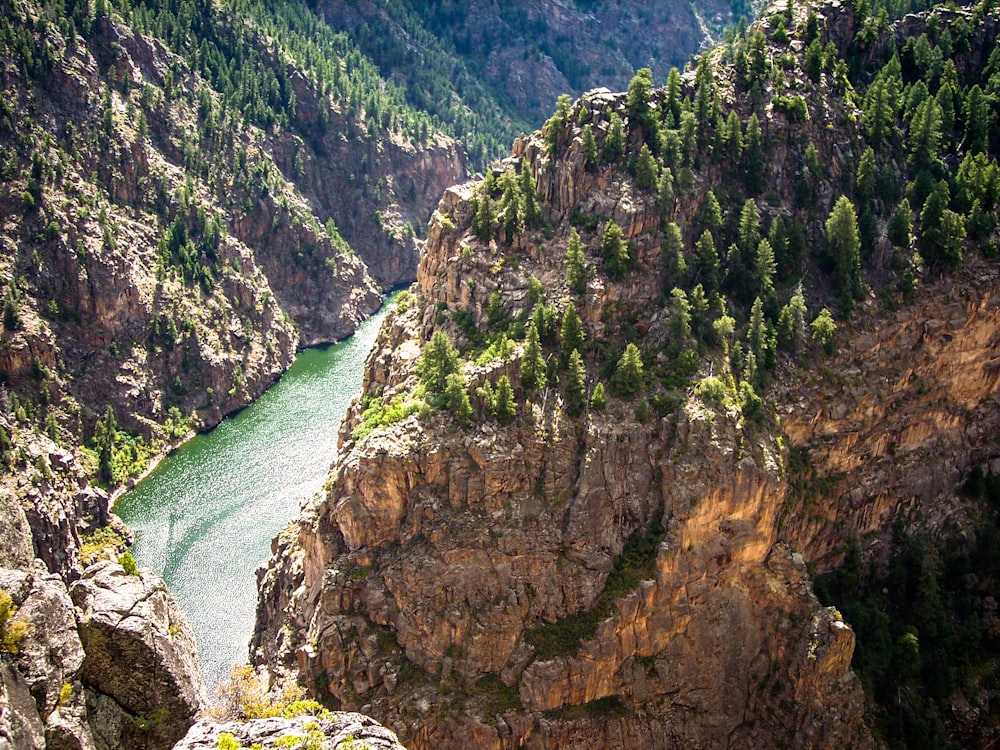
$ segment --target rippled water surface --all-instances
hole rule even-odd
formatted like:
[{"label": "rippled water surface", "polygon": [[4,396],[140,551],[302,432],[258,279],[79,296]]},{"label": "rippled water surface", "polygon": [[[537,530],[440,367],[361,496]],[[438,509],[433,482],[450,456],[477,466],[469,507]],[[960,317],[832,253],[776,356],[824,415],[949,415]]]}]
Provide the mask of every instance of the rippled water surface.
[{"label": "rippled water surface", "polygon": [[246,661],[248,641],[252,633],[256,601],[256,568],[268,560],[271,538],[297,514],[301,500],[320,490],[336,451],[338,429],[351,398],[359,392],[364,362],[386,312],[386,308],[362,324],[353,337],[337,345],[303,351],[283,378],[250,407],[227,419],[209,433],[195,437],[162,462],[156,470],[116,503],[115,510],[137,534],[132,551],[140,564],[161,574],[190,620],[197,640],[202,676],[210,691],[229,676],[233,664]]}]

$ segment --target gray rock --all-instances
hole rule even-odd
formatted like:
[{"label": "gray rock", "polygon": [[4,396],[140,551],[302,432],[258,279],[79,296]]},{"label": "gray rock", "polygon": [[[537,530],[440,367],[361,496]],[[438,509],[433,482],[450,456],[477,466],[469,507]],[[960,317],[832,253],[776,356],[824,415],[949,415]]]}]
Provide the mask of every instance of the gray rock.
[{"label": "gray rock", "polygon": [[0,661],[0,750],[44,750],[44,731],[42,723],[26,683],[18,671],[5,661]]},{"label": "gray rock", "polygon": [[92,565],[70,589],[70,596],[79,610],[79,632],[86,653],[79,676],[89,691],[87,700],[90,723],[98,750],[120,748],[157,750],[170,747],[185,734],[204,704],[194,641],[188,622],[159,577],[147,571],[138,576],[128,576],[118,564],[106,561]]},{"label": "gray rock", "polygon": [[[319,717],[311,716],[259,719],[249,721],[220,723],[213,720],[202,720],[195,724],[184,738],[172,750],[217,750],[220,734],[230,734],[244,747],[259,745],[263,750],[289,746],[282,743],[283,738],[299,737],[319,740],[318,747],[324,750],[337,750],[341,748],[364,747],[370,750],[405,750],[394,733],[369,717],[357,713],[345,712],[335,712]],[[352,747],[351,742],[359,743]]]}]

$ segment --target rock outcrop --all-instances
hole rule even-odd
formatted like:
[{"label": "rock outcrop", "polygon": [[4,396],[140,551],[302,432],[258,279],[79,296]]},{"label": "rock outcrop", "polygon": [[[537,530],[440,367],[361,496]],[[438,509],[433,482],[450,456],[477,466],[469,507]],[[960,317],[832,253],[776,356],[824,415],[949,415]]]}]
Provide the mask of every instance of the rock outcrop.
[{"label": "rock outcrop", "polygon": [[193,638],[189,626],[160,579],[148,572],[128,576],[119,564],[105,561],[90,567],[68,592],[61,576],[48,573],[40,559],[30,571],[0,570],[0,588],[11,597],[16,612],[5,628],[21,627],[20,637],[5,643],[0,659],[3,678],[0,738],[7,738],[12,749],[33,748],[52,750],[122,750],[136,748],[167,750],[183,736],[204,704]]},{"label": "rock outcrop", "polygon": [[317,750],[351,750],[356,747],[371,750],[405,750],[393,733],[363,714],[345,713],[330,713],[320,717],[306,716],[294,718],[257,719],[244,722],[219,722],[204,720],[195,724],[184,738],[174,746],[173,750],[215,750],[221,746],[219,738],[228,735],[243,747],[252,747],[268,750],[290,746],[292,741],[297,740]]},{"label": "rock outcrop", "polygon": [[[363,392],[341,429],[342,446],[326,488],[274,542],[269,566],[262,572],[254,659],[279,678],[295,678],[332,707],[371,712],[411,747],[874,747],[861,684],[850,668],[856,635],[840,613],[816,600],[808,564],[829,571],[855,536],[888,538],[892,523],[942,530],[960,505],[954,488],[973,465],[989,468],[996,451],[994,271],[974,252],[951,282],[928,280],[909,297],[920,260],[910,235],[895,249],[876,232],[855,287],[845,291],[831,258],[805,273],[810,244],[824,249],[829,229],[823,224],[865,154],[867,133],[844,66],[807,78],[803,37],[816,22],[817,43],[859,65],[879,55],[877,35],[860,42],[862,21],[835,2],[771,9],[729,59],[772,52],[784,71],[756,80],[745,67],[708,64],[680,80],[678,92],[652,91],[646,106],[633,95],[592,90],[540,132],[515,142],[512,157],[483,181],[448,188],[434,214],[415,287],[385,324],[367,366]],[[841,352],[824,361],[821,313],[810,332],[806,310],[860,306],[824,344]],[[797,469],[807,448],[825,481],[803,501]],[[767,284],[769,250],[802,271],[783,270],[781,298]],[[752,157],[735,157],[725,110]],[[621,124],[626,155],[615,157],[609,134]],[[886,285],[882,302],[865,293],[867,280]],[[456,345],[452,355],[433,345],[443,333]],[[504,387],[512,392],[513,410],[499,407]],[[873,199],[858,210],[892,213]],[[581,265],[583,282],[570,283],[572,263]],[[644,159],[661,182],[640,176]],[[574,318],[583,330],[572,355]],[[526,218],[533,199],[541,218]]]}]

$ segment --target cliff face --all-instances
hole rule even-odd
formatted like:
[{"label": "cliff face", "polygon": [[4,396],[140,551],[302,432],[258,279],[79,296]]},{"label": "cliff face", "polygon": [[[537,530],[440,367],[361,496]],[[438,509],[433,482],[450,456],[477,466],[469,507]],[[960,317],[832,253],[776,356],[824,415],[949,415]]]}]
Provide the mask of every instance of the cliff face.
[{"label": "cliff face", "polygon": [[[364,391],[341,430],[342,448],[326,488],[274,542],[272,559],[262,575],[254,658],[336,706],[367,711],[392,726],[410,747],[875,746],[865,720],[865,695],[850,666],[856,638],[849,622],[814,597],[807,562],[821,572],[835,568],[852,538],[890,540],[893,524],[946,536],[982,512],[955,492],[970,467],[989,467],[996,452],[994,272],[968,242],[966,263],[944,281],[919,266],[930,222],[891,245],[886,224],[893,211],[860,185],[869,131],[847,68],[874,66],[892,33],[905,35],[913,19],[860,40],[863,22],[837,2],[771,10],[750,32],[747,47],[728,48],[668,89],[649,94],[650,116],[639,96],[591,91],[539,132],[515,143],[511,159],[484,180],[446,190],[432,221],[416,284],[384,326],[366,369]],[[847,200],[855,224],[843,244],[859,252],[853,281],[827,254],[838,240],[832,219]],[[905,177],[911,165],[891,148],[880,158],[886,186]],[[810,25],[830,60],[812,78],[805,59]],[[969,31],[972,58],[997,21],[992,15]],[[760,79],[746,73],[771,53],[783,71]],[[832,327],[827,305],[860,309]],[[623,156],[615,156],[614,130],[623,123]],[[443,333],[457,346],[453,361],[442,347]],[[438,366],[448,368],[447,385],[434,385]],[[503,406],[500,394],[509,385],[514,408]]]},{"label": "cliff face", "polygon": [[[413,230],[429,216],[431,197],[464,175],[464,156],[452,140],[432,130],[418,140],[339,98],[284,47],[244,20],[221,36],[225,9],[200,3],[183,34],[172,35],[157,18],[161,5],[0,2],[0,151],[0,293],[4,302],[0,341],[0,515],[4,540],[0,566],[10,571],[2,584],[29,630],[16,659],[2,655],[5,706],[0,733],[15,747],[169,747],[183,735],[203,703],[193,642],[161,581],[94,570],[95,559],[119,557],[130,535],[110,511],[111,497],[177,441],[251,402],[281,375],[300,347],[344,338],[381,303],[381,287],[413,279],[419,240]],[[243,103],[217,74],[222,63],[240,68]],[[36,606],[32,586],[45,580],[45,604]],[[117,642],[133,627],[145,646]],[[50,623],[66,642],[46,642]]]},{"label": "cliff face", "polygon": [[600,3],[535,0],[512,6],[496,2],[482,2],[463,7],[447,2],[404,4],[391,10],[366,2],[322,3],[320,9],[331,21],[351,34],[388,76],[407,81],[408,95],[414,102],[433,97],[439,85],[410,68],[418,43],[424,61],[440,60],[443,67],[434,74],[451,75],[453,85],[478,116],[490,110],[472,97],[481,95],[515,122],[539,124],[549,115],[558,95],[569,92],[578,94],[599,85],[623,90],[637,69],[650,66],[656,80],[664,80],[671,66],[680,66],[703,45],[711,41],[706,23],[716,29],[735,23],[744,11],[738,4],[626,1]]},{"label": "cliff face", "polygon": [[999,416],[994,397],[999,377],[996,363],[1000,317],[997,306],[996,275],[993,268],[978,266],[927,289],[918,302],[866,325],[862,323],[836,359],[812,377],[794,383],[787,393],[785,430],[792,446],[807,452],[810,469],[822,478],[817,499],[790,496],[783,534],[825,573],[841,560],[846,531],[866,540],[866,550],[877,558],[889,550],[894,519],[906,519],[908,528],[937,535],[971,534],[982,513],[975,502],[961,496],[960,489],[974,467],[988,475],[995,470]]}]

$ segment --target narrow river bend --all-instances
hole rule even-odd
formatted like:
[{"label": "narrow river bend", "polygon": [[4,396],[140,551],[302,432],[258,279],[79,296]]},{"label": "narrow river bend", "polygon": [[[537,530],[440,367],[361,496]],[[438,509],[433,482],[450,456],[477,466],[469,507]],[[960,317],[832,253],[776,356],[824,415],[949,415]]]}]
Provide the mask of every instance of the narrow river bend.
[{"label": "narrow river bend", "polygon": [[193,438],[161,463],[159,467],[115,504],[114,510],[137,534],[132,552],[141,566],[151,568],[162,576],[190,620],[197,641],[202,675],[210,694],[229,675],[233,665],[247,660],[247,645],[253,629],[256,601],[256,569],[269,557],[271,538],[297,515],[301,501],[320,490],[336,452],[338,429],[352,397],[359,393],[364,364],[389,305],[360,325],[352,338],[333,346],[302,351],[286,374],[256,402],[207,433]]}]

